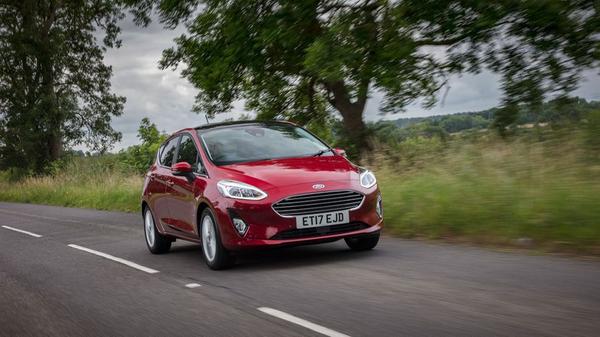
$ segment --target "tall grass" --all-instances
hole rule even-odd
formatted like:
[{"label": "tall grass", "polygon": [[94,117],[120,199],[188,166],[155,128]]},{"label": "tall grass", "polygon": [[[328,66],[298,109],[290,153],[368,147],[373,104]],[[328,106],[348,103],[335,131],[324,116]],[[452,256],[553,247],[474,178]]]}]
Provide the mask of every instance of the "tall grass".
[{"label": "tall grass", "polygon": [[[546,128],[518,131],[522,133],[507,140],[499,138],[492,132],[477,132],[455,135],[443,141],[438,138],[414,137],[397,144],[378,144],[374,156],[364,159],[376,172],[384,200],[385,219],[387,232],[404,237],[440,238],[490,244],[511,245],[522,241],[545,249],[600,254],[600,141],[600,115],[584,127],[553,130]],[[118,156],[78,158],[57,167],[51,176],[31,177],[12,183],[6,175],[0,175],[0,200],[126,211],[138,211],[143,178],[122,163]]]},{"label": "tall grass", "polygon": [[0,201],[9,201],[99,209],[104,210],[135,211],[139,209],[142,178],[139,174],[129,173],[119,167],[118,163],[111,157],[103,158],[89,158],[76,158],[55,168],[53,175],[37,177],[30,177],[13,182],[6,173],[0,177]]},{"label": "tall grass", "polygon": [[[371,160],[379,168],[378,179],[383,196],[386,224],[390,232],[405,237],[444,238],[496,244],[513,244],[517,242],[531,242],[541,248],[600,254],[600,164],[594,158],[596,150],[586,146],[582,131],[569,129],[560,131],[533,131],[509,141],[497,138],[487,133],[456,137],[444,146],[426,139],[416,142],[421,148],[420,156],[401,149],[382,149],[382,153],[398,152],[410,154],[391,160],[384,153]],[[429,151],[422,147],[429,141]]]}]

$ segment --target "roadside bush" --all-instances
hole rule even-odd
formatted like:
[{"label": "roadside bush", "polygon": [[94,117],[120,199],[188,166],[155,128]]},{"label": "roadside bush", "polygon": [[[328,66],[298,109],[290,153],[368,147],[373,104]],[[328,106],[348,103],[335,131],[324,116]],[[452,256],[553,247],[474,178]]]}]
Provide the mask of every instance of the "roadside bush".
[{"label": "roadside bush", "polygon": [[155,124],[150,122],[148,118],[143,118],[138,131],[138,137],[141,141],[141,144],[131,146],[119,152],[118,157],[120,162],[132,171],[142,174],[151,166],[154,161],[157,152],[162,142],[166,139],[167,135],[160,133]]}]

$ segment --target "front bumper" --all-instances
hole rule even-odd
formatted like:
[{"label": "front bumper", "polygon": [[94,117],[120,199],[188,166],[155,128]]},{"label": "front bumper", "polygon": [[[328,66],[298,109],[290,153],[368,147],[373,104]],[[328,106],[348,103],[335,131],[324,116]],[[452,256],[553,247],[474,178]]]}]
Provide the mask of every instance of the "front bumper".
[{"label": "front bumper", "polygon": [[[306,229],[296,229],[295,217],[284,217],[276,213],[271,207],[271,203],[251,202],[242,202],[235,200],[220,204],[216,211],[219,223],[223,245],[230,250],[241,250],[251,248],[308,244],[335,240],[360,235],[371,235],[381,231],[384,222],[377,214],[376,209],[377,199],[379,192],[376,187],[366,193],[362,193],[366,196],[360,207],[349,212],[350,220],[349,224],[336,225]],[[249,227],[245,235],[241,236],[234,228],[231,217],[232,212],[241,218]]]},{"label": "front bumper", "polygon": [[[236,245],[227,247],[228,249],[237,250],[264,247],[289,246],[333,241],[344,238],[367,235],[373,235],[380,232],[384,221],[379,221],[381,222],[373,226],[369,226],[363,229],[333,234],[325,234],[323,235],[319,234],[297,238],[289,239],[245,239],[236,241]],[[333,225],[337,227],[341,225]]]}]

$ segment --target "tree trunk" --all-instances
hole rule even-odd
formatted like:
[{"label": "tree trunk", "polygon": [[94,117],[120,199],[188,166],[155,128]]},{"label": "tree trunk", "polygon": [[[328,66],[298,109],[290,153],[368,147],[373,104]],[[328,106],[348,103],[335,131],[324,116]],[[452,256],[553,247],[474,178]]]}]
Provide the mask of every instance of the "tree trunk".
[{"label": "tree trunk", "polygon": [[368,131],[363,120],[363,115],[366,102],[366,89],[353,103],[343,82],[339,81],[332,83],[327,83],[326,87],[333,96],[329,101],[340,113],[343,117],[344,135],[344,146],[348,147],[347,152],[354,157],[360,157],[363,152],[370,149],[370,145],[368,141]]},{"label": "tree trunk", "polygon": [[349,106],[338,110],[341,114],[343,118],[344,134],[348,144],[346,145],[351,147],[349,150],[354,153],[355,156],[360,156],[364,151],[368,151],[370,149],[370,145],[368,141],[368,131],[363,120],[363,109],[355,106]]},{"label": "tree trunk", "polygon": [[55,88],[56,84],[54,65],[53,61],[54,57],[52,43],[50,39],[51,29],[54,23],[56,9],[53,3],[49,7],[47,16],[43,24],[40,24],[38,61],[40,65],[42,77],[42,103],[46,117],[43,119],[46,125],[47,159],[50,163],[56,160],[61,156],[63,147],[62,140],[63,138],[62,129],[64,118],[63,114],[59,106]]}]

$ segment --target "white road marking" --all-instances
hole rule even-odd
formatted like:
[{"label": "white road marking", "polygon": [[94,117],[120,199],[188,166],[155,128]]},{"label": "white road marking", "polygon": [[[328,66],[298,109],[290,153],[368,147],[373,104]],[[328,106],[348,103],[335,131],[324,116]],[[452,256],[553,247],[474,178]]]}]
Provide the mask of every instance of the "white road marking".
[{"label": "white road marking", "polygon": [[194,288],[201,287],[201,285],[197,283],[188,283],[190,284],[186,284],[185,287],[193,289]]},{"label": "white road marking", "polygon": [[266,307],[259,307],[258,310],[269,315],[285,320],[290,322],[304,327],[311,330],[329,337],[351,337],[347,335],[330,329],[286,313],[278,310]]},{"label": "white road marking", "polygon": [[63,218],[59,218],[47,216],[17,212],[13,211],[9,211],[4,209],[0,209],[0,212],[14,215],[25,216],[41,219],[54,221],[74,223],[78,224],[89,225],[100,226],[122,231],[125,230],[124,227],[104,223],[92,222],[92,223],[81,220],[75,220]]},{"label": "white road marking", "polygon": [[37,234],[27,231],[15,228],[8,226],[2,225],[3,228],[17,232],[29,235],[38,238],[43,236],[38,234]]},{"label": "white road marking", "polygon": [[72,244],[68,244],[69,247],[84,251],[104,258],[123,264],[128,266],[151,274],[157,273],[160,271],[153,269],[149,268],[127,260],[120,258],[101,252],[84,247],[78,245]]}]

